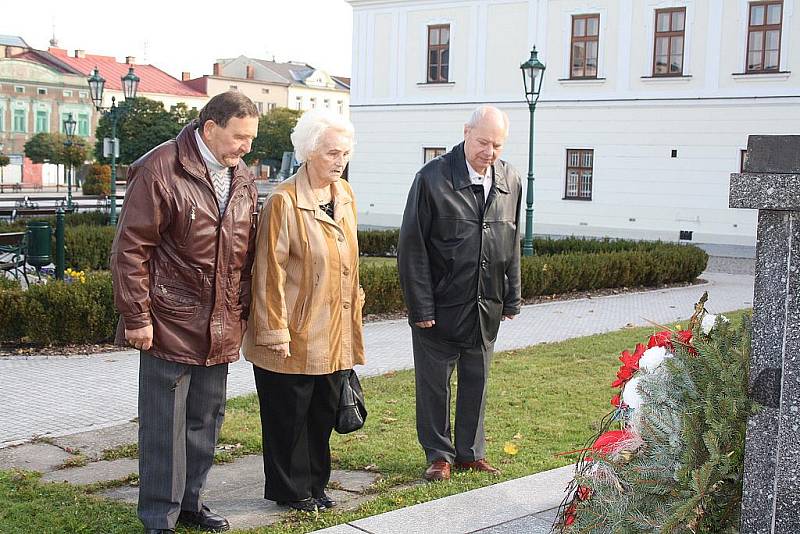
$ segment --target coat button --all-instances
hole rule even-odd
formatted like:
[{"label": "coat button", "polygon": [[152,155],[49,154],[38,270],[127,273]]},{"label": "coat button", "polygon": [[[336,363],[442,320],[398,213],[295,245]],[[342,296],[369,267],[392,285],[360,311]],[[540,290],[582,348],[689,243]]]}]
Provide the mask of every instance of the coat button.
[{"label": "coat button", "polygon": [[344,268],[343,270],[343,274],[346,276],[349,275],[350,272],[348,268]]},{"label": "coat button", "polygon": [[489,227],[488,223],[483,222],[485,223],[483,223],[483,228],[486,229],[490,228]]},{"label": "coat button", "polygon": [[348,303],[344,303],[343,306],[344,309],[348,309],[350,308],[350,304]]},{"label": "coat button", "polygon": [[345,240],[343,236],[339,236],[338,239],[339,242],[344,242],[344,240]]},{"label": "coat button", "polygon": [[481,260],[481,265],[482,267],[486,267],[488,263],[486,260]]}]

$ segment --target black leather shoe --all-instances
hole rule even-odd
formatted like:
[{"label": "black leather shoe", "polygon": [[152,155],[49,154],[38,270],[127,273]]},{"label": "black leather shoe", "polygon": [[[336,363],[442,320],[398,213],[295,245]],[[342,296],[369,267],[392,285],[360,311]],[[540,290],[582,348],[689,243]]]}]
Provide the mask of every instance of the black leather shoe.
[{"label": "black leather shoe", "polygon": [[318,510],[318,506],[315,500],[316,499],[308,498],[303,500],[297,501],[277,501],[277,504],[283,506],[287,506],[293,509],[304,512],[311,513],[316,513]]},{"label": "black leather shoe", "polygon": [[334,507],[338,504],[331,497],[324,493],[321,497],[314,498],[318,508],[322,510],[323,509],[329,509]]},{"label": "black leather shoe", "polygon": [[174,534],[176,530],[172,529],[146,529],[144,534]]},{"label": "black leather shoe", "polygon": [[179,513],[178,522],[195,528],[203,531],[214,532],[221,532],[229,530],[230,526],[228,520],[221,516],[211,511],[207,506],[203,505],[201,510],[198,512],[183,510]]}]

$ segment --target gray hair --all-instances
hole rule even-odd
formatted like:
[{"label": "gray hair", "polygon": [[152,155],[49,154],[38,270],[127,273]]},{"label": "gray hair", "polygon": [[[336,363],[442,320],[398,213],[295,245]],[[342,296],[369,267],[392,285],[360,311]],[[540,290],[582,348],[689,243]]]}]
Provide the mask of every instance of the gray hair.
[{"label": "gray hair", "polygon": [[354,135],[354,127],[348,119],[340,115],[324,110],[311,110],[305,112],[298,121],[291,134],[291,140],[295,150],[295,159],[301,163],[308,160],[309,155],[313,153],[319,146],[321,137],[327,130],[331,129],[345,133],[352,139]]},{"label": "gray hair", "polygon": [[465,126],[469,128],[475,128],[485,118],[492,115],[499,116],[502,118],[505,131],[508,133],[510,125],[510,121],[507,113],[493,106],[488,105],[484,105],[475,109],[466,123]]}]

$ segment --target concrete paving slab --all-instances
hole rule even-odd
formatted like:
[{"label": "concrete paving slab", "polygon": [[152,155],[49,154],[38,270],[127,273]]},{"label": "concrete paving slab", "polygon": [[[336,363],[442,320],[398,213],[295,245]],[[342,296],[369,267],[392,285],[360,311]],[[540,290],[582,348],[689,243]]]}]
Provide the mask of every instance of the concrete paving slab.
[{"label": "concrete paving slab", "polygon": [[72,455],[58,447],[47,443],[31,443],[8,448],[0,449],[0,468],[5,469],[21,469],[46,473],[57,469]]},{"label": "concrete paving slab", "polygon": [[67,450],[76,450],[87,457],[93,462],[103,457],[103,451],[125,445],[134,444],[138,442],[138,423],[130,422],[125,424],[70,435],[53,439],[53,443]]},{"label": "concrete paving slab", "polygon": [[498,525],[477,531],[473,534],[550,534],[551,530],[552,524],[539,519],[535,515],[527,516]]},{"label": "concrete paving slab", "polygon": [[[209,474],[203,496],[204,501],[211,509],[227,517],[233,529],[249,529],[271,524],[283,518],[288,511],[286,507],[278,506],[275,502],[263,499],[264,489],[263,461],[261,455],[249,455],[230,463],[214,465]],[[376,481],[379,476],[373,473],[350,472],[334,470],[331,476],[332,485],[340,489],[329,490],[331,497],[338,502],[340,509],[347,510],[354,509],[371,497],[360,493]],[[101,492],[101,496],[134,504],[138,498],[138,487],[122,486]]]},{"label": "concrete paving slab", "polygon": [[349,524],[342,524],[320,530],[314,531],[315,534],[363,534],[368,531],[354,527]]},{"label": "concrete paving slab", "polygon": [[46,482],[65,482],[77,485],[85,485],[100,482],[105,482],[123,479],[132,474],[138,474],[138,460],[125,458],[112,461],[104,461],[94,462],[82,467],[64,469],[46,473],[41,479]]},{"label": "concrete paving slab", "polygon": [[[565,488],[575,472],[573,466],[566,466],[561,468],[532,475],[382,514],[349,523],[367,532],[386,534],[406,534],[410,532],[435,532],[439,534],[463,534],[479,531],[553,509],[559,505],[564,496],[560,488]],[[540,518],[532,518],[545,524]],[[481,510],[478,515],[474,510]]]}]

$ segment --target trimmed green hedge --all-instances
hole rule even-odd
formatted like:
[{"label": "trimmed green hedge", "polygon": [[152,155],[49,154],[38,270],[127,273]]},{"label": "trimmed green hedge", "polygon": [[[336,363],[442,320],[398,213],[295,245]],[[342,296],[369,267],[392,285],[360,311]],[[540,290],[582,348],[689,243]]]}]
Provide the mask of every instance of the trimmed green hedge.
[{"label": "trimmed green hedge", "polygon": [[46,284],[31,286],[26,292],[19,289],[0,289],[0,342],[24,342],[43,345],[49,344],[88,343],[103,341],[112,338],[115,332],[117,317],[113,307],[113,294],[110,273],[92,273],[86,277],[85,283],[75,282],[71,283],[52,281]]},{"label": "trimmed green hedge", "polygon": [[[619,242],[613,242],[613,248],[619,248],[610,252],[576,252],[524,257],[521,264],[523,298],[605,288],[645,286],[657,286],[661,284],[692,281],[705,269],[708,257],[705,252],[694,246],[660,243],[637,243],[626,251]],[[34,285],[27,292],[9,284],[0,284],[0,342],[47,344],[90,343],[108,340],[113,337],[117,319],[114,309],[110,273],[90,273],[85,283],[51,282],[45,285]],[[361,282],[366,294],[365,314],[401,312],[405,309],[395,263],[361,264],[360,271]],[[75,227],[67,240],[76,249],[107,250],[96,233]],[[100,264],[107,261],[104,252],[95,256],[85,254],[79,258],[89,264]],[[577,240],[577,248],[585,247],[590,249],[595,246],[584,240]],[[93,247],[92,239],[98,239]]]},{"label": "trimmed green hedge", "polygon": [[[636,248],[611,252],[579,252],[522,257],[521,266],[522,294],[523,299],[582,290],[644,286],[651,287],[669,283],[692,282],[705,269],[708,257],[704,251],[694,246],[651,242],[636,244]],[[403,311],[404,305],[396,265],[389,264],[378,266],[362,266],[360,272],[361,282],[367,296],[364,313],[385,313]]]}]

